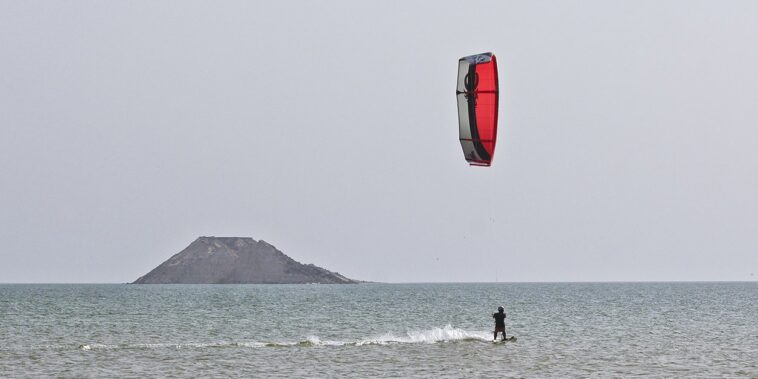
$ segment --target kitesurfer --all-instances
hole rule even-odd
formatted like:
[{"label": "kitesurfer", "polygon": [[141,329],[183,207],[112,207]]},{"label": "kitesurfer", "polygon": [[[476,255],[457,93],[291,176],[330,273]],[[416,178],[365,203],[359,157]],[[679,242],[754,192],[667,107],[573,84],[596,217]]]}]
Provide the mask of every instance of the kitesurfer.
[{"label": "kitesurfer", "polygon": [[505,321],[506,315],[502,306],[498,306],[498,312],[493,314],[492,316],[495,320],[495,325],[494,340],[498,340],[497,339],[498,332],[502,332],[502,340],[504,341],[506,340],[505,327]]}]

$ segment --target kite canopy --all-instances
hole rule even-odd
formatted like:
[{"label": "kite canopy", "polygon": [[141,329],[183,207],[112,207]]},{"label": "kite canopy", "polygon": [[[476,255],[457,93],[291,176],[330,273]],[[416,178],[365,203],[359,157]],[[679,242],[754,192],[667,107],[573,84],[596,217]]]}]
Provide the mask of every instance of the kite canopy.
[{"label": "kite canopy", "polygon": [[490,166],[494,155],[497,132],[498,104],[498,73],[495,55],[489,52],[460,58],[459,63],[456,94],[459,118],[459,137],[465,158],[471,165],[480,166]]}]

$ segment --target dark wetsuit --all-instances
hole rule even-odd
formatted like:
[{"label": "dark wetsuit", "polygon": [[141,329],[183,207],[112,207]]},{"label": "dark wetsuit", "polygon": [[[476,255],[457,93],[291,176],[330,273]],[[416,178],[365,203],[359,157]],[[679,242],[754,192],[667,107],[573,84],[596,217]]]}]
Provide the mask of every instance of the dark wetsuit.
[{"label": "dark wetsuit", "polygon": [[502,332],[503,334],[503,339],[505,339],[505,325],[504,321],[506,317],[506,315],[503,311],[502,313],[498,312],[493,314],[493,318],[495,318],[495,328],[494,339],[498,338],[497,337],[497,333]]}]

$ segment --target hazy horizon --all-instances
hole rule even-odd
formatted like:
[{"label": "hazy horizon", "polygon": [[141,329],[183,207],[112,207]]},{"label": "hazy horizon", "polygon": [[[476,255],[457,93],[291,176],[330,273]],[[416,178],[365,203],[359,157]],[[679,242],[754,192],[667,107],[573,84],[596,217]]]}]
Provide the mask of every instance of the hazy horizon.
[{"label": "hazy horizon", "polygon": [[[203,235],[235,236],[266,240],[300,263],[311,263],[354,279],[391,283],[753,281],[758,270],[758,56],[758,2],[670,1],[457,2],[259,2],[227,1],[99,2],[8,1],[0,3],[0,255],[0,283],[122,283],[134,281]],[[455,89],[458,58],[487,51],[497,54],[501,87],[498,143],[491,168],[468,167],[459,146]]]}]

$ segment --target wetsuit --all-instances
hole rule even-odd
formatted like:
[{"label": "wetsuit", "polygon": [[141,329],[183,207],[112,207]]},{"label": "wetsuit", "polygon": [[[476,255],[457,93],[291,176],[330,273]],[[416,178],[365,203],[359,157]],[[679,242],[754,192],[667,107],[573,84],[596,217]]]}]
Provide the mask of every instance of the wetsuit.
[{"label": "wetsuit", "polygon": [[503,333],[503,340],[507,339],[506,338],[505,329],[505,325],[504,321],[506,317],[506,316],[505,312],[499,312],[493,314],[493,318],[495,318],[495,326],[494,339],[497,339],[497,335],[499,331]]}]

